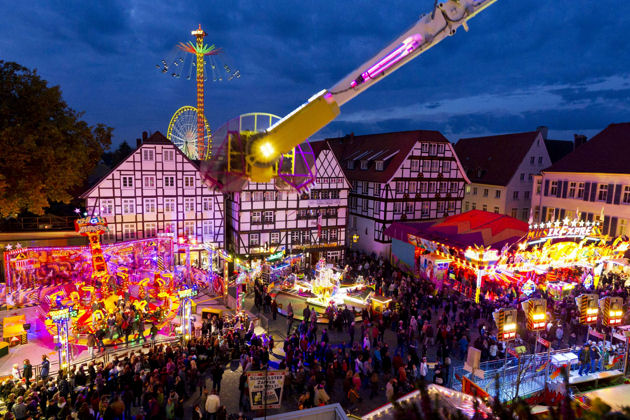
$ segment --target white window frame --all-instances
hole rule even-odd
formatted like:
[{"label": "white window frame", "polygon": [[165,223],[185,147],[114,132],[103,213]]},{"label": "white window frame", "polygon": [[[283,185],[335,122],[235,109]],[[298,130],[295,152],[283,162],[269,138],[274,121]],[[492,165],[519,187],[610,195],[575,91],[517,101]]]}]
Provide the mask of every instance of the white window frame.
[{"label": "white window frame", "polygon": [[144,213],[156,213],[157,209],[157,207],[156,198],[145,198],[143,203],[143,207]]},{"label": "white window frame", "polygon": [[183,232],[186,237],[190,236],[194,236],[196,235],[195,228],[195,222],[193,221],[184,221],[184,228]]},{"label": "white window frame", "polygon": [[143,177],[143,184],[144,188],[155,188],[155,180],[156,182],[155,176],[151,175],[146,175],[144,176]]},{"label": "white window frame", "polygon": [[275,216],[274,211],[264,211],[263,216],[263,220],[265,224],[272,223],[276,222],[275,221]]},{"label": "white window frame", "polygon": [[624,188],[622,200],[623,205],[624,204],[630,204],[630,185],[625,185]]},{"label": "white window frame", "polygon": [[597,201],[601,201],[606,202],[608,198],[609,190],[609,185],[607,184],[598,184],[597,195]]},{"label": "white window frame", "polygon": [[174,161],[175,151],[173,150],[163,150],[163,160],[166,161]]},{"label": "white window frame", "polygon": [[578,185],[578,189],[576,198],[579,199],[583,199],[584,197],[585,187],[585,183],[583,182],[579,182]]},{"label": "white window frame", "polygon": [[112,216],[114,213],[114,200],[112,199],[103,199],[99,201],[101,201],[100,208],[100,216]]},{"label": "white window frame", "polygon": [[279,244],[280,240],[280,233],[276,231],[270,233],[270,243],[274,245]]},{"label": "white window frame", "polygon": [[569,185],[567,196],[567,198],[575,198],[577,187],[577,182],[570,182]]},{"label": "white window frame", "polygon": [[196,205],[195,201],[196,201],[194,197],[185,197],[184,200],[184,212],[195,212],[196,210]]},{"label": "white window frame", "polygon": [[135,211],[136,206],[136,202],[135,198],[131,198],[129,199],[122,199],[122,214],[135,214],[136,210]]},{"label": "white window frame", "polygon": [[393,210],[394,214],[402,214],[403,210],[403,203],[398,201],[399,202],[394,202]]},{"label": "white window frame", "polygon": [[131,175],[125,175],[121,176],[121,188],[126,189],[135,187],[134,186],[134,182],[133,184],[134,177]]},{"label": "white window frame", "polygon": [[203,197],[202,201],[203,211],[207,211],[205,212],[211,211],[213,210],[212,205],[212,198],[210,197]]},{"label": "white window frame", "polygon": [[175,212],[176,210],[176,199],[174,198],[169,198],[171,197],[167,198],[164,198],[164,211],[167,212]]},{"label": "white window frame", "polygon": [[148,149],[144,148],[143,151],[143,161],[154,161],[154,150],[152,149]]},{"label": "white window frame", "polygon": [[194,188],[195,186],[195,177],[193,176],[184,176],[184,188]]},{"label": "white window frame", "polygon": [[135,224],[123,224],[122,229],[123,227],[123,239],[126,240],[132,240],[136,238],[136,228]]},{"label": "white window frame", "polygon": [[556,196],[557,194],[559,181],[551,181],[550,185],[549,194],[551,196]]},{"label": "white window frame", "polygon": [[202,228],[203,236],[204,238],[208,237],[208,238],[213,236],[213,231],[214,227],[213,220],[203,220],[202,223]]},{"label": "white window frame", "polygon": [[260,211],[252,211],[251,214],[251,224],[258,224],[262,223],[262,212]]},{"label": "white window frame", "polygon": [[417,159],[412,159],[411,162],[411,171],[419,171],[420,167],[420,161]]},{"label": "white window frame", "polygon": [[144,230],[144,237],[147,238],[151,238],[156,236],[157,234],[157,223],[153,222],[146,222],[143,224]]},{"label": "white window frame", "polygon": [[421,217],[426,217],[430,216],[430,203],[428,202],[422,202],[421,207]]},{"label": "white window frame", "polygon": [[163,184],[164,188],[174,188],[175,186],[175,176],[173,175],[167,175],[163,177]]}]

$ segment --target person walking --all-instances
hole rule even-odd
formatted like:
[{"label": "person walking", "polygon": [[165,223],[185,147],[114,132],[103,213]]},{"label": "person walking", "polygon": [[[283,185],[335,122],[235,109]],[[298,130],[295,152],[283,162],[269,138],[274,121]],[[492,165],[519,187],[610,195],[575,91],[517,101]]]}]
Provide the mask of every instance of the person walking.
[{"label": "person walking", "polygon": [[46,355],[42,355],[42,360],[40,374],[40,378],[45,381],[48,377],[50,369],[50,363]]},{"label": "person walking", "polygon": [[31,381],[30,381],[33,376],[33,373],[32,366],[29,359],[25,359],[23,363],[23,366],[22,375],[25,380],[27,390],[30,386]]},{"label": "person walking", "polygon": [[96,346],[96,337],[94,333],[90,332],[87,337],[87,345],[89,353],[89,357],[92,359],[94,356],[94,350]]},{"label": "person walking", "polygon": [[293,308],[291,302],[289,302],[287,308],[287,325],[288,323],[287,332],[287,336],[290,334],[292,325],[294,320],[294,313]]},{"label": "person walking", "polygon": [[588,375],[590,368],[591,363],[590,350],[588,343],[586,343],[579,352],[578,357],[580,363],[579,372],[578,370],[579,376],[583,376],[583,373]]},{"label": "person walking", "polygon": [[216,392],[213,390],[206,400],[205,405],[205,410],[208,415],[208,420],[216,420],[217,413],[220,406],[220,399]]}]

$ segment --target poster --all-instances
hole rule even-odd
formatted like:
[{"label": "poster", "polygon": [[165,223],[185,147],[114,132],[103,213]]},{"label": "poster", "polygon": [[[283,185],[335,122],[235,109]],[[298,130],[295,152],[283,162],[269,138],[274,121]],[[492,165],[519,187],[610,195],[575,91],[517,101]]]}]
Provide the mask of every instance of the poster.
[{"label": "poster", "polygon": [[[281,404],[284,381],[286,372],[284,371],[270,371],[257,371],[247,372],[247,378],[249,390],[250,405],[252,410],[263,410],[265,407],[264,394],[266,389],[266,408],[271,409],[280,408]],[[266,387],[265,385],[266,378]]]}]

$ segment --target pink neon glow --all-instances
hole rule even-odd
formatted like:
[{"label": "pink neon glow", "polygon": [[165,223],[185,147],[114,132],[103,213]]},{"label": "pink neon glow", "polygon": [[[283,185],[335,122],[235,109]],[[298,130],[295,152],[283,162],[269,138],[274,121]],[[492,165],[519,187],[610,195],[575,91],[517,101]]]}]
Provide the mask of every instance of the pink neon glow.
[{"label": "pink neon glow", "polygon": [[[419,34],[414,34],[403,41],[401,45],[394,50],[385,57],[371,67],[365,72],[360,75],[364,80],[373,79],[376,74],[381,73],[393,66],[415,50],[420,44],[422,40],[422,36]],[[351,81],[351,87],[355,87],[361,82]]]}]

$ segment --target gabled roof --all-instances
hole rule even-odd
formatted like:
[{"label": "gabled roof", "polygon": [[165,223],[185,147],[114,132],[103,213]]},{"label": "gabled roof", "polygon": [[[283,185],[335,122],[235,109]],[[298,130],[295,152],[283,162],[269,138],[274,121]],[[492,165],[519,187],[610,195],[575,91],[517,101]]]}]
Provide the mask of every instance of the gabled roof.
[{"label": "gabled roof", "polygon": [[199,161],[190,160],[180,149],[171,142],[161,133],[161,132],[157,131],[151,135],[151,136],[144,140],[140,146],[135,149],[117,165],[105,174],[96,182],[84,192],[79,197],[85,200],[93,190],[98,187],[101,182],[120,167],[124,163],[135,153],[142,148],[143,145],[148,144],[155,144],[170,145],[174,147],[177,151],[179,153],[192,164],[195,168],[199,169]]},{"label": "gabled roof", "polygon": [[579,146],[571,153],[566,156],[542,172],[570,172],[593,173],[626,174],[630,174],[630,165],[628,158],[630,155],[630,122],[611,124],[602,131],[594,136],[587,142]]},{"label": "gabled roof", "polygon": [[[315,141],[309,142],[313,150],[316,160],[318,159],[321,152],[325,150],[330,150],[332,153],[332,149],[330,145],[327,140],[321,140],[319,141]],[[341,168],[341,164],[333,151],[332,156]],[[345,173],[342,168],[342,173],[346,181],[350,186],[351,184],[347,177]]]},{"label": "gabled roof", "polygon": [[[418,141],[448,143],[447,139],[438,131],[426,130],[409,131],[364,135],[356,136],[352,134],[344,137],[326,139],[341,165],[344,172],[349,180],[368,181],[382,183],[388,182],[393,176],[413,147]],[[383,170],[378,172],[375,168],[375,162],[383,160]],[[361,169],[361,160],[365,160],[368,164],[367,169]],[[354,161],[354,169],[348,169],[348,161]]]},{"label": "gabled roof", "polygon": [[572,141],[560,140],[545,140],[545,144],[552,164],[558,161],[570,153],[574,150],[574,144]]},{"label": "gabled roof", "polygon": [[463,167],[471,182],[492,185],[507,186],[535,140],[541,134],[537,131],[518,133],[472,138],[462,138],[453,146]]},{"label": "gabled roof", "polygon": [[527,234],[529,227],[527,223],[508,216],[479,210],[472,210],[467,212],[427,222],[394,222],[384,232],[387,236],[407,242],[408,238],[407,233],[429,240],[434,240],[443,244],[464,249],[470,246],[479,246],[490,247],[500,250],[505,244],[510,245],[518,241]]}]

